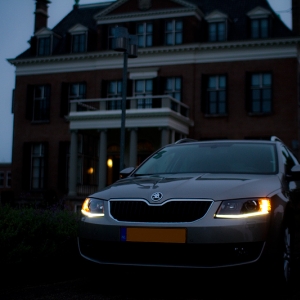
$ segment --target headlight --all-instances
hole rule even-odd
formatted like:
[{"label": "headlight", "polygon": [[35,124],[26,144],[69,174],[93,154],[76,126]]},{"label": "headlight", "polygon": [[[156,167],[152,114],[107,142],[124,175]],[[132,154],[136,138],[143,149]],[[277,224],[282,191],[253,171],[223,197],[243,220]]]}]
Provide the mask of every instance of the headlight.
[{"label": "headlight", "polygon": [[90,198],[86,198],[84,202],[83,203],[81,211],[82,213],[83,214],[89,217],[95,217],[104,216],[104,202],[105,201],[96,199]]},{"label": "headlight", "polygon": [[216,218],[245,218],[255,216],[268,214],[271,210],[271,203],[270,199],[266,198],[262,198],[258,199],[253,199],[235,200],[231,200],[223,201],[215,215]]}]

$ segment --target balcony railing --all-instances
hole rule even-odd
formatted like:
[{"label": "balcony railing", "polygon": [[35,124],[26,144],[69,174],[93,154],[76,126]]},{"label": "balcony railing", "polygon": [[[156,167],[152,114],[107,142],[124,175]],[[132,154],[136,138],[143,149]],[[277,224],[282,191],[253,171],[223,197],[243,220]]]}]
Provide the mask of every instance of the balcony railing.
[{"label": "balcony railing", "polygon": [[[151,109],[168,108],[173,111],[183,116],[188,118],[189,114],[189,107],[183,103],[170,96],[166,95],[161,95],[159,96],[145,96],[131,97],[127,97],[126,102],[126,110],[137,109]],[[121,105],[122,97],[116,98],[109,98],[87,99],[79,99],[70,101],[70,112],[91,111],[104,111],[121,110]]]}]

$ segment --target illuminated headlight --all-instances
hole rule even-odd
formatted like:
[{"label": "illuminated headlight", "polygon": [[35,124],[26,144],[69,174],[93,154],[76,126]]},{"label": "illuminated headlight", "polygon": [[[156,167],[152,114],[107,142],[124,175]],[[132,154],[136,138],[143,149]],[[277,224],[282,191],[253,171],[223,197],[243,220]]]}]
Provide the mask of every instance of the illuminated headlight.
[{"label": "illuminated headlight", "polygon": [[266,198],[262,198],[258,199],[253,199],[235,200],[231,200],[223,201],[215,215],[216,218],[244,218],[262,215],[268,214],[271,210],[271,203],[270,199]]},{"label": "illuminated headlight", "polygon": [[105,201],[96,199],[90,198],[86,198],[84,202],[83,203],[81,211],[82,213],[83,214],[89,217],[99,217],[104,216],[104,202]]}]

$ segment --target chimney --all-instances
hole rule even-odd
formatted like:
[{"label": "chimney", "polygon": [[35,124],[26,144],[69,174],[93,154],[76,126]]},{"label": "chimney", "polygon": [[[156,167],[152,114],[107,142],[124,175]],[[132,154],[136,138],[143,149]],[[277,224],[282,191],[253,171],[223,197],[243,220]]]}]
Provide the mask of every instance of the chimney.
[{"label": "chimney", "polygon": [[300,36],[300,0],[292,0],[292,29],[295,35]]},{"label": "chimney", "polygon": [[42,28],[47,27],[48,11],[48,4],[51,3],[49,0],[35,0],[36,2],[36,8],[35,13],[34,11],[35,16],[34,33],[41,29]]}]

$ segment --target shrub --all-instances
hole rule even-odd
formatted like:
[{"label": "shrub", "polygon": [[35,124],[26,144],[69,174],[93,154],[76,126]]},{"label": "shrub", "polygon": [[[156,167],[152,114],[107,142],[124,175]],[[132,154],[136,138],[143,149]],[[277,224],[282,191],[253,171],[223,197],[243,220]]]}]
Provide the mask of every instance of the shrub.
[{"label": "shrub", "polygon": [[76,240],[78,228],[78,220],[76,215],[72,212],[55,208],[49,209],[38,209],[30,207],[19,209],[6,205],[0,207],[0,263],[12,263],[27,262],[54,257],[58,257],[66,254],[70,249],[70,245],[74,246]]}]

